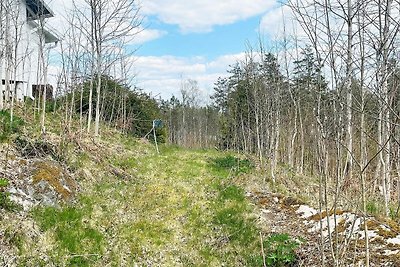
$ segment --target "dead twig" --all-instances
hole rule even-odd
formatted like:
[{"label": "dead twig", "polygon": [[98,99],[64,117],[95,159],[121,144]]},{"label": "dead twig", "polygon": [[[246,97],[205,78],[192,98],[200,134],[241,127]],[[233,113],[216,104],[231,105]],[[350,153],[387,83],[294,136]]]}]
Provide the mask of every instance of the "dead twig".
[{"label": "dead twig", "polygon": [[261,251],[263,259],[263,266],[266,267],[266,259],[264,249],[263,243],[263,239],[261,231],[260,230],[260,235]]}]

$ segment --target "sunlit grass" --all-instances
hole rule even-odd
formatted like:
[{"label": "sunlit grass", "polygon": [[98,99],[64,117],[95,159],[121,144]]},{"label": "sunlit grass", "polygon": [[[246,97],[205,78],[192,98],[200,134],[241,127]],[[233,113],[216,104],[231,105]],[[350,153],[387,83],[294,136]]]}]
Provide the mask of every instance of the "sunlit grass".
[{"label": "sunlit grass", "polygon": [[[189,150],[161,145],[158,155],[151,144],[141,144],[131,140],[120,142],[124,148],[124,153],[116,153],[102,161],[101,165],[93,164],[91,157],[81,151],[74,159],[75,168],[88,168],[96,181],[81,182],[85,185],[75,205],[58,208],[41,208],[34,211],[33,215],[41,230],[53,237],[53,250],[50,257],[62,265],[73,266],[98,266],[102,265],[121,266],[150,266],[257,266],[261,258],[259,247],[258,229],[252,215],[252,210],[245,196],[244,190],[234,183],[234,176],[253,171],[252,163],[248,160],[239,158],[212,150]],[[106,163],[119,168],[132,175],[132,179],[124,180],[107,173]]]}]

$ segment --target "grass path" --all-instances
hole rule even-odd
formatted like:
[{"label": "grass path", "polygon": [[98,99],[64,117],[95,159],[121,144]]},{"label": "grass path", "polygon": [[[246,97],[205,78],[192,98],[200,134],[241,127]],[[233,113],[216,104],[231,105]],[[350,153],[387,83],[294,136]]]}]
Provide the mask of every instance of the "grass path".
[{"label": "grass path", "polygon": [[42,208],[34,211],[33,216],[46,237],[46,250],[39,252],[46,257],[25,257],[25,262],[33,265],[82,266],[262,266],[262,258],[260,254],[258,232],[251,214],[252,210],[244,195],[244,191],[232,183],[232,173],[228,167],[218,165],[216,159],[225,159],[226,155],[215,151],[197,151],[163,147],[160,155],[155,154],[150,146],[136,144],[134,148],[125,145],[123,153],[111,154],[107,161],[129,173],[133,178],[125,180],[102,173],[95,164],[88,159],[82,165],[91,172],[96,182],[87,182],[77,204],[60,209],[50,208]]}]

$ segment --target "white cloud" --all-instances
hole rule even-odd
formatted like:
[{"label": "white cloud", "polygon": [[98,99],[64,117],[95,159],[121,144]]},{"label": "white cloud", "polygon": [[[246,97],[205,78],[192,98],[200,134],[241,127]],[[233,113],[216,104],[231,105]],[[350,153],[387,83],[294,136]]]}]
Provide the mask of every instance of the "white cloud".
[{"label": "white cloud", "polygon": [[[76,7],[81,12],[85,14],[89,12],[87,1],[83,0],[45,0],[54,13],[54,17],[48,19],[46,23],[56,30],[62,36],[67,30],[70,26],[68,22],[68,16],[71,16],[71,10],[74,10]],[[134,28],[131,34],[132,36],[127,37],[126,41],[130,44],[136,45],[140,45],[145,43],[162,37],[168,33],[162,30],[147,28],[140,26],[138,28]],[[116,21],[111,21],[109,25],[112,32],[113,22],[115,25]],[[110,0],[108,4],[109,7],[112,7],[114,2]],[[121,28],[127,27],[127,25],[123,25]],[[77,19],[75,19],[75,20],[77,24]]]},{"label": "white cloud", "polygon": [[154,29],[145,29],[141,27],[140,26],[137,30],[136,28],[136,34],[134,34],[133,39],[128,43],[132,44],[137,45],[145,43],[153,40],[158,39],[166,35],[168,33],[165,31]]},{"label": "white cloud", "polygon": [[214,26],[219,25],[224,25],[229,24],[255,16],[263,13],[275,5],[276,1],[274,0],[226,0],[222,1],[208,0],[193,0],[189,1],[185,0],[142,0],[142,12],[146,15],[154,15],[161,21],[168,24],[178,25],[183,32],[204,32],[211,31]]},{"label": "white cloud", "polygon": [[288,36],[296,36],[299,38],[305,38],[306,36],[301,26],[298,22],[290,7],[286,5],[282,6],[278,6],[268,11],[262,18],[260,24],[260,29],[262,34],[267,34],[270,38],[278,40],[282,40],[285,33],[287,37]]},{"label": "white cloud", "polygon": [[217,81],[218,77],[223,77],[229,75],[226,71],[229,65],[235,64],[235,62],[244,58],[244,53],[238,53],[240,54],[224,55],[208,62],[205,58],[199,57],[187,58],[183,57],[167,56],[156,57],[152,56],[139,56],[133,57],[136,74],[136,82],[137,86],[144,89],[148,92],[151,92],[153,96],[158,95],[165,99],[167,99],[174,95],[178,97],[180,96],[181,81],[189,78],[198,81],[200,89],[206,98],[213,93],[213,84]]}]

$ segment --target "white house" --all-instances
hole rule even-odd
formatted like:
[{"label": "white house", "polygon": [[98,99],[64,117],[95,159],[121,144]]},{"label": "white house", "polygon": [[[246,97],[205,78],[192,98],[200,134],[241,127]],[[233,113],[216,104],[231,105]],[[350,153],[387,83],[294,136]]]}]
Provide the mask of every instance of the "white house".
[{"label": "white house", "polygon": [[32,88],[43,88],[43,84],[48,84],[47,79],[44,74],[43,65],[46,69],[46,64],[41,63],[47,61],[47,52],[57,44],[59,39],[49,25],[54,14],[43,0],[1,0],[3,7],[3,14],[0,14],[2,24],[0,35],[0,67],[1,89],[3,93],[3,97],[9,95],[6,91],[6,84],[9,83],[8,87],[11,94],[16,91],[16,99],[22,100],[26,97],[34,97]]}]

